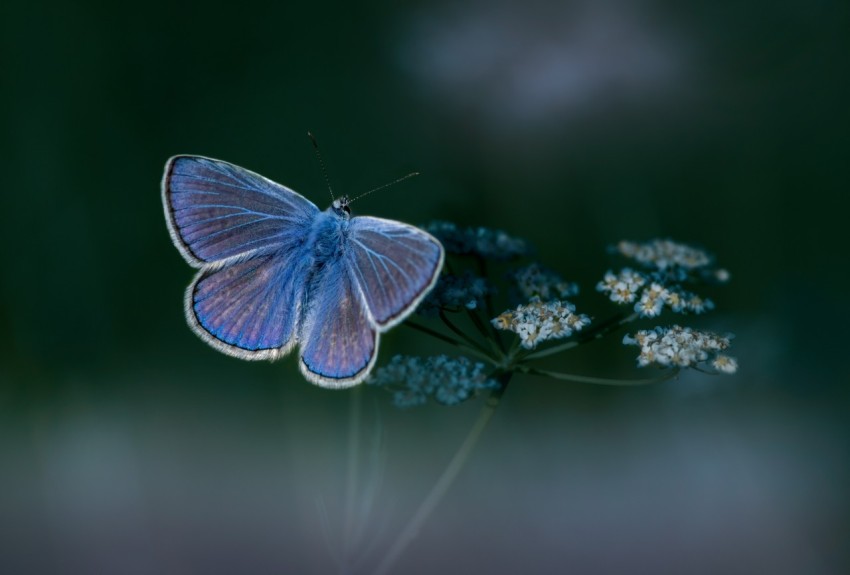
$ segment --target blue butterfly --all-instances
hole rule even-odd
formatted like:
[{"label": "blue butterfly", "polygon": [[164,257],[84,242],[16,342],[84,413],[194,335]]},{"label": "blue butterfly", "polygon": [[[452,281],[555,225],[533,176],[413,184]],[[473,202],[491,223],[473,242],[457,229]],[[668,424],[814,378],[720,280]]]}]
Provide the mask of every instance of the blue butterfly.
[{"label": "blue butterfly", "polygon": [[445,257],[439,241],[421,229],[402,223],[368,216],[351,217],[348,198],[336,199],[324,213],[298,193],[252,172],[229,163],[197,156],[179,155],[167,160],[161,191],[170,238],[186,261],[199,271],[185,292],[185,312],[189,325],[206,343],[227,354],[247,360],[276,359],[289,353],[297,343],[300,347],[300,369],[308,380],[322,387],[340,388],[354,385],[366,379],[376,360],[380,334],[405,319],[436,283]]}]

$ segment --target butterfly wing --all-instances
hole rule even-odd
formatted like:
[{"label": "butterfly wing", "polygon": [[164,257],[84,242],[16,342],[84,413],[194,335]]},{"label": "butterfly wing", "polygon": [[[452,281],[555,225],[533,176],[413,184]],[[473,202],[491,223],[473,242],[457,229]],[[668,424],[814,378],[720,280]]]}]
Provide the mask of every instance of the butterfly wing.
[{"label": "butterfly wing", "polygon": [[377,356],[379,333],[388,329],[408,316],[436,282],[442,266],[444,255],[441,244],[427,233],[407,224],[370,217],[357,217],[350,220],[342,256],[327,263],[310,290],[309,305],[301,331],[301,371],[311,382],[326,387],[346,387],[359,383],[369,374]]},{"label": "butterfly wing", "polygon": [[294,191],[250,171],[226,162],[195,156],[176,156],[167,161],[162,186],[163,203],[170,234],[177,248],[190,265],[200,268],[210,264],[223,265],[228,262],[266,251],[274,251],[302,240],[319,210],[314,204]]},{"label": "butterfly wing", "polygon": [[185,309],[188,323],[201,338],[219,351],[244,359],[275,359],[289,352],[295,342],[294,334],[299,316],[305,277],[308,273],[297,254],[273,253],[259,255],[218,268],[202,269],[186,290]]},{"label": "butterfly wing", "polygon": [[435,284],[442,268],[444,257],[443,247],[433,236],[413,226],[389,220],[365,216],[351,219],[348,239],[347,262],[358,285],[374,322],[382,332],[400,322],[411,313]]},{"label": "butterfly wing", "polygon": [[366,377],[374,364],[377,355],[378,331],[371,320],[360,291],[355,284],[345,258],[337,258],[327,263],[311,285],[305,318],[300,328],[301,350],[301,371],[308,380],[323,387],[336,388],[348,387],[357,384]]},{"label": "butterfly wing", "polygon": [[185,308],[188,324],[203,340],[222,352],[245,359],[273,359],[287,353],[295,342],[294,335],[299,316],[305,278],[308,272],[305,262],[305,242],[318,211],[315,205],[293,191],[254,173],[229,163],[196,156],[174,156],[166,165],[162,192],[165,212],[171,236],[177,248],[190,264],[201,269],[186,291]]}]

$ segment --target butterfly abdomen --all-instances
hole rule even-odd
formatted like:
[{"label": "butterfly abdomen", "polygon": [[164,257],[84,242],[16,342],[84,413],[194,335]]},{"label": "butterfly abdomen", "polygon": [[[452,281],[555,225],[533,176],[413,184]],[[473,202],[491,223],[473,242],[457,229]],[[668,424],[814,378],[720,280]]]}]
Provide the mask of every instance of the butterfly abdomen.
[{"label": "butterfly abdomen", "polygon": [[312,306],[317,286],[321,284],[328,264],[339,260],[343,257],[345,242],[349,221],[341,217],[330,209],[318,214],[311,228],[305,249],[309,255],[307,259],[308,263],[305,267],[307,271],[302,303],[302,324]]}]

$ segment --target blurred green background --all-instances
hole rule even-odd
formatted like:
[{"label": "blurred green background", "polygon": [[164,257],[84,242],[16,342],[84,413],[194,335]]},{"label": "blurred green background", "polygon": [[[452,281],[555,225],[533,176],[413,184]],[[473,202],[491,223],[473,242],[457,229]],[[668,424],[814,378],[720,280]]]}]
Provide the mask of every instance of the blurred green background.
[{"label": "blurred green background", "polygon": [[[707,247],[732,274],[732,283],[711,293],[718,311],[689,321],[695,327],[734,332],[740,374],[726,379],[688,372],[676,381],[643,389],[605,389],[517,377],[467,468],[397,565],[398,573],[613,573],[843,573],[849,570],[847,369],[843,357],[848,322],[846,258],[850,8],[837,0],[774,3],[531,1],[261,3],[4,3],[0,9],[4,168],[0,177],[0,295],[0,573],[369,573],[435,480],[475,418],[480,403],[399,411],[379,389],[329,392],[305,383],[291,358],[275,364],[246,363],[221,355],[202,343],[184,324],[182,294],[193,273],[169,242],[158,186],[165,160],[178,152],[229,160],[286,184],[325,208],[330,198],[305,131],[317,134],[335,192],[355,195],[417,169],[424,175],[358,201],[356,211],[422,224],[435,218],[505,229],[536,244],[542,260],[585,288],[576,305],[606,309],[591,287],[614,262],[604,251],[615,240],[669,237]],[[641,375],[615,337],[560,365],[563,370],[612,377]],[[380,364],[395,352],[420,350],[421,337],[401,327],[384,338]],[[348,481],[351,460],[359,462],[358,483]]]}]

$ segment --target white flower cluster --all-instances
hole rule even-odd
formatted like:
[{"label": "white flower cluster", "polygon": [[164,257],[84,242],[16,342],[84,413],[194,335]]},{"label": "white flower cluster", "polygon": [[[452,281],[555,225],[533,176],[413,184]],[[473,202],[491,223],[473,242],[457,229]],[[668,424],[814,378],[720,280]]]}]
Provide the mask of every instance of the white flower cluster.
[{"label": "white flower cluster", "polygon": [[617,251],[627,257],[634,259],[642,264],[662,270],[676,266],[687,269],[693,269],[708,266],[713,259],[703,250],[669,240],[656,239],[645,243],[622,241],[617,245]]},{"label": "white flower cluster", "polygon": [[611,301],[620,304],[629,304],[637,300],[634,309],[643,317],[658,317],[666,304],[676,313],[703,313],[714,308],[712,301],[685,290],[677,286],[666,287],[660,283],[652,281],[642,273],[634,271],[629,268],[624,268],[617,274],[609,270],[601,281],[596,286],[597,291],[608,294]]},{"label": "white flower cluster", "polygon": [[527,349],[533,349],[540,343],[550,339],[566,338],[590,324],[590,318],[583,314],[574,314],[575,306],[569,302],[556,300],[543,303],[539,298],[533,297],[528,304],[518,306],[515,310],[506,311],[490,321],[496,329],[512,331],[519,335],[522,346]]},{"label": "white flower cluster", "polygon": [[514,270],[510,276],[519,292],[520,297],[524,302],[535,296],[545,301],[558,298],[562,299],[577,295],[579,290],[577,284],[566,281],[555,272],[537,263],[531,264]]},{"label": "white flower cluster", "polygon": [[638,365],[642,367],[652,364],[683,367],[694,366],[700,363],[709,363],[717,372],[731,374],[737,372],[737,361],[733,358],[720,353],[730,347],[730,337],[674,325],[670,328],[658,327],[652,330],[641,330],[633,336],[626,335],[623,341],[624,345],[637,345],[642,349],[637,359]]}]

